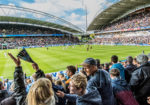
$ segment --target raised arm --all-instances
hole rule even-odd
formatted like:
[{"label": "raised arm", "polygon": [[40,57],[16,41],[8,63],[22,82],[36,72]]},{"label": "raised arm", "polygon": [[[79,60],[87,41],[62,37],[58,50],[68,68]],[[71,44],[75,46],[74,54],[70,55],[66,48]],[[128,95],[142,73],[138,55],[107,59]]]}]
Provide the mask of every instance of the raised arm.
[{"label": "raised arm", "polygon": [[13,95],[16,101],[16,105],[24,105],[25,100],[26,96],[26,93],[24,81],[24,75],[21,65],[20,59],[19,58],[15,58],[11,53],[8,53],[8,54],[12,60],[13,60],[16,65],[14,75],[14,94]]},{"label": "raised arm", "polygon": [[39,69],[39,67],[37,63],[33,63],[32,65],[33,69],[37,70],[36,71],[35,73],[36,77],[36,80],[40,78],[45,77],[45,75],[43,71]]}]

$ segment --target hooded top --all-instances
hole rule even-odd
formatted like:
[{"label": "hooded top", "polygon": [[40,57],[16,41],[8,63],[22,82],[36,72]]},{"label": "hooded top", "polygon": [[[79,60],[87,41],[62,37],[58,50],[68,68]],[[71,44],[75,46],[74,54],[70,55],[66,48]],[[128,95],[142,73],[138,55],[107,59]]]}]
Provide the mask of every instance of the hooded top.
[{"label": "hooded top", "polygon": [[99,94],[98,90],[94,87],[87,89],[88,91],[85,95],[81,96],[78,96],[78,98],[76,102],[77,105],[102,105],[102,100],[100,95]]},{"label": "hooded top", "polygon": [[119,78],[116,78],[112,79],[112,85],[114,94],[117,101],[118,105],[139,105],[135,99],[126,81],[118,77]]},{"label": "hooded top", "polygon": [[117,78],[112,79],[113,92],[115,93],[125,90],[130,90],[129,86],[126,81],[122,79],[119,77]]},{"label": "hooded top", "polygon": [[102,101],[103,105],[115,105],[115,101],[113,93],[113,87],[112,89],[111,79],[109,73],[107,71],[99,69],[100,70],[98,70],[92,75],[91,75],[89,80],[88,81],[87,87],[89,88],[92,87],[96,87],[99,92],[99,93],[101,96],[102,97]]},{"label": "hooded top", "polygon": [[101,96],[100,95],[98,91],[95,87],[90,87],[92,88],[88,88],[86,94],[82,95],[84,96],[79,96],[71,94],[65,94],[65,98],[70,99],[68,100],[75,101],[76,99],[76,105],[103,105],[102,102]]},{"label": "hooded top", "polygon": [[125,78],[128,84],[130,81],[130,79],[132,74],[135,70],[137,67],[135,65],[131,64],[130,64],[126,66],[125,71]]},{"label": "hooded top", "polygon": [[125,73],[124,72],[125,70],[122,64],[120,63],[117,63],[113,64],[109,71],[112,69],[116,68],[120,71],[120,75],[122,79],[125,79]]}]

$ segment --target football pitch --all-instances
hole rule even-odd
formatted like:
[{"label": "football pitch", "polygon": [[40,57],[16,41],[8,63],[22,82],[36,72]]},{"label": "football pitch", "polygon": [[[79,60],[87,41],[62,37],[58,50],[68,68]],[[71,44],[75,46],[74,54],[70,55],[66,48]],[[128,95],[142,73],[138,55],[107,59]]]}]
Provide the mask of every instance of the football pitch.
[{"label": "football pitch", "polygon": [[[58,71],[65,70],[66,68],[66,66],[71,65],[81,64],[86,58],[91,57],[95,58],[96,59],[100,59],[101,61],[101,63],[110,62],[110,59],[112,55],[117,55],[119,58],[119,60],[123,60],[129,55],[134,57],[142,53],[143,50],[145,53],[146,54],[150,53],[150,46],[108,46],[96,45],[92,45],[92,49],[89,49],[89,51],[87,51],[87,45],[81,45],[83,46],[77,45],[75,46],[70,46],[66,47],[62,46],[54,47],[49,47],[48,49],[43,47],[44,48],[30,48],[26,49],[29,54],[33,60],[37,63],[38,63],[39,67],[46,73],[56,72]],[[15,65],[14,63],[9,57],[9,56],[5,54],[9,52],[11,53],[15,56],[22,50],[20,49],[12,49],[8,50],[0,50],[0,76],[2,76],[5,78],[13,79],[13,73],[15,69]],[[28,76],[32,75],[35,71],[32,67],[32,64],[21,60],[21,64],[23,68],[23,70],[27,75]]]}]

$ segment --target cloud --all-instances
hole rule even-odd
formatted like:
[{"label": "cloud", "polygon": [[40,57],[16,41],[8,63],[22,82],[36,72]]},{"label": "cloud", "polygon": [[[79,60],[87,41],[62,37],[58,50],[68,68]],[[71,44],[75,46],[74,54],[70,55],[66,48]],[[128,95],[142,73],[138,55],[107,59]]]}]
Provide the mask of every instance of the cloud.
[{"label": "cloud", "polygon": [[15,6],[15,4],[14,3],[10,3],[7,5]]},{"label": "cloud", "polygon": [[79,0],[35,0],[35,1],[34,3],[20,2],[20,4],[21,6],[37,10],[52,14],[59,17],[62,16],[66,15],[65,14],[65,11],[71,11],[77,8],[81,8],[81,4]]},{"label": "cloud", "polygon": [[[82,8],[82,4],[81,0],[35,0],[35,2],[34,3],[20,2],[20,6],[32,9],[37,10],[51,14],[58,17],[63,17],[63,19],[72,23],[73,24],[79,26],[77,25],[81,26],[81,23],[83,27],[84,24],[82,24],[83,22],[83,16],[77,15],[79,14],[72,13],[73,10],[80,9]],[[70,14],[67,14],[67,12],[70,12]]]},{"label": "cloud", "polygon": [[[68,21],[81,28],[85,30],[86,17],[85,12],[87,9],[87,14],[88,26],[92,21],[100,12],[104,10],[104,8],[109,6],[113,3],[106,0],[33,0],[35,1],[31,3],[20,0],[20,1],[17,2],[18,7],[19,6],[28,8],[44,12],[51,14],[55,16],[60,17],[67,21]],[[28,15],[24,15],[24,13],[22,13],[18,12],[17,14],[23,17],[30,16]],[[33,17],[42,18],[43,18],[42,15],[37,15],[33,14]],[[76,10],[80,10],[83,9],[85,10],[79,13],[73,12]],[[12,2],[8,4],[12,5],[16,5],[14,4]],[[45,19],[48,20],[53,20],[51,19]],[[14,12],[10,13],[13,14],[13,13]]]},{"label": "cloud", "polygon": [[111,5],[113,3],[106,1],[108,0],[83,0],[85,1],[84,4],[86,5],[88,14],[87,16],[88,20],[87,18],[88,22],[88,26],[92,21],[98,14],[104,10],[104,7],[107,7]]},{"label": "cloud", "polygon": [[85,16],[81,16],[77,14],[73,13],[65,18],[67,19],[65,20],[68,20],[73,24],[79,27],[80,27],[80,28],[85,30]]},{"label": "cloud", "polygon": [[87,13],[88,13],[87,17],[88,23],[87,22],[88,26],[92,21],[93,20],[95,15],[98,10],[102,10],[104,5],[101,4],[106,4],[109,2],[106,0],[35,0],[35,2],[34,3],[30,3],[24,2],[20,3],[21,6],[26,7],[37,10],[52,14],[59,17],[63,17],[66,20],[80,27],[85,29],[85,23],[86,19],[85,12],[84,14],[83,12],[84,16],[79,16],[79,15],[74,13],[68,14],[66,14],[66,11],[71,11],[81,8],[79,9],[83,8],[85,11],[87,7]]}]

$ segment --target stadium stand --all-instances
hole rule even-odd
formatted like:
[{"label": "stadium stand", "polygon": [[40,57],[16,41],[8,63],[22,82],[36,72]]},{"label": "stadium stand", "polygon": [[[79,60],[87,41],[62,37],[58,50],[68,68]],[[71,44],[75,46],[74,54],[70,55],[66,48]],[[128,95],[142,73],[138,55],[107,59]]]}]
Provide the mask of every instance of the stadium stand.
[{"label": "stadium stand", "polygon": [[[2,14],[0,17],[0,48],[3,49],[8,49],[26,47],[39,47],[50,46],[58,44],[59,45],[60,44],[64,45],[65,44],[75,44],[79,42],[78,38],[73,36],[74,33],[81,33],[82,31],[81,29],[69,22],[65,20],[50,14],[39,11],[21,7],[15,7],[11,5],[2,5],[1,3],[0,7],[2,10]],[[19,12],[26,14],[31,14],[35,16],[33,17],[22,17],[19,15],[15,12],[15,11]],[[17,14],[13,16],[12,17],[10,13],[6,14],[4,13],[8,10],[9,10],[13,11]],[[37,16],[41,16],[43,17],[42,19]]]},{"label": "stadium stand", "polygon": [[117,30],[130,29],[139,28],[139,29],[143,27],[148,27],[150,23],[150,18],[149,20],[150,16],[150,8],[147,9],[143,12],[142,10],[140,14],[139,10],[137,14],[136,12],[129,15],[125,17],[124,18],[117,21],[108,25],[109,26],[105,26],[102,30],[103,31],[108,31]]},{"label": "stadium stand", "polygon": [[[120,1],[112,5],[98,14],[97,15],[93,20],[89,26],[88,25],[87,31],[94,31],[95,36],[89,43],[95,44],[108,45],[133,45],[135,46],[140,45],[149,46],[150,42],[150,9],[149,4],[150,6],[150,1],[146,0],[120,0]],[[144,55],[144,50],[142,54],[133,59],[135,60],[134,64],[138,67],[128,72],[135,71],[130,74],[131,78],[129,84],[131,86],[131,90],[127,89],[128,91],[133,92],[137,102],[133,102],[134,98],[131,102],[123,99],[127,98],[120,99],[127,93],[123,92],[122,91],[120,96],[118,93],[127,87],[125,87],[126,81],[121,80],[121,82],[119,82],[121,77],[117,78],[112,78],[113,91],[117,91],[115,92],[119,95],[115,95],[116,98],[118,102],[117,103],[121,102],[121,105],[127,104],[127,102],[130,102],[129,105],[131,104],[148,105],[149,101],[149,97],[150,93],[147,89],[150,89],[148,81],[150,81],[150,79],[146,78],[149,71],[149,64],[147,55]],[[131,64],[127,64],[126,60],[124,61],[120,61],[124,67],[125,68],[131,69]],[[117,74],[116,70],[112,75]],[[112,63],[110,67],[115,63],[111,62]],[[119,68],[119,65],[114,68]],[[125,86],[122,88],[121,90],[121,86]],[[103,64],[103,69],[105,69]],[[110,72],[111,74],[111,70],[109,68]],[[127,73],[124,75],[127,76]],[[141,82],[143,83],[141,86]],[[116,63],[119,64],[119,62]],[[147,81],[144,80],[146,79]]]},{"label": "stadium stand", "polygon": [[[64,105],[117,105],[115,104],[124,105],[148,105],[149,101],[150,93],[150,66],[147,55],[142,54],[136,57],[137,61],[135,65],[137,66],[135,71],[130,74],[131,76],[129,83],[126,83],[125,78],[120,77],[120,72],[116,69],[112,69],[112,72],[110,67],[119,65],[123,68],[122,70],[124,73],[124,68],[131,66],[127,63],[118,61],[118,56],[114,55],[117,59],[113,62],[99,65],[99,68],[103,69],[98,69],[95,59],[91,58],[87,58],[81,65],[83,66],[81,71],[74,67],[73,71],[67,70],[67,76],[65,71],[63,72],[59,72],[59,76],[53,76],[53,73],[49,74],[45,74],[36,62],[32,62],[32,66],[35,72],[32,76],[27,77],[23,72],[20,59],[15,57],[10,53],[8,54],[15,64],[14,76],[14,80],[11,84],[8,80],[3,81],[4,83],[0,82],[0,105]],[[134,14],[125,17],[108,25],[108,24],[102,27],[95,27],[100,31],[115,31],[113,32],[106,32],[98,33],[99,36],[97,36],[90,41],[90,43],[105,44],[110,44],[119,45],[117,44],[126,45],[142,45],[144,44],[149,45],[150,35],[148,27],[150,22],[149,17],[150,15],[148,11],[140,13]],[[10,48],[39,46],[40,47],[58,44],[75,44],[79,43],[79,39],[71,34],[69,33],[65,33],[64,31],[52,30],[46,28],[38,27],[32,27],[21,25],[23,27],[19,27],[16,23],[13,28],[11,24],[7,29],[4,25],[0,28],[1,40],[0,38],[1,47],[6,47]],[[134,2],[133,8],[134,7],[142,4],[142,0],[139,0],[136,5],[136,0],[121,0],[119,3],[126,1]],[[70,30],[73,32],[79,32],[79,30],[72,30],[68,27],[66,31]],[[69,82],[69,91],[65,91],[68,89],[65,89],[67,86]],[[58,27],[65,28],[56,24],[54,24]],[[146,4],[150,2],[145,0],[144,0]],[[90,26],[89,29],[95,29],[94,28]],[[10,92],[8,86],[12,88]],[[142,27],[146,27],[145,29],[141,30]],[[123,77],[126,77],[126,72]],[[125,29],[130,28],[129,31]],[[128,85],[131,85],[131,90],[130,88]],[[122,30],[121,32],[117,30]],[[128,98],[130,100],[125,100]],[[131,3],[129,7],[132,5]]]},{"label": "stadium stand", "polygon": [[[135,21],[136,22],[137,19],[138,21],[138,17],[140,18],[141,16],[141,20],[139,21],[142,21],[148,18],[149,16],[149,12],[148,14],[150,1],[146,0],[122,0],[120,1],[116,3],[115,3],[106,9],[101,12],[98,13],[100,14],[97,14],[91,23],[88,27],[87,30],[90,31],[94,30],[95,31],[100,31],[107,27],[108,26],[112,24],[113,26],[113,23],[117,22],[119,22],[115,24],[117,25],[118,23],[118,25],[122,24],[123,29],[124,28],[122,23],[126,23],[127,22],[128,24],[128,20],[132,22],[131,23]],[[145,25],[148,23],[143,23],[142,24],[143,25]],[[142,25],[140,24],[139,24],[139,23],[135,26]],[[146,20],[146,22],[150,21],[148,20]],[[130,23],[131,27],[133,27],[132,24],[131,25]],[[122,27],[117,26],[120,28]],[[134,24],[136,24],[137,23],[133,23]],[[145,15],[147,16],[144,16]],[[127,26],[126,27],[127,29]]]},{"label": "stadium stand", "polygon": [[9,49],[20,48],[24,48],[39,47],[44,47],[58,45],[73,44],[78,44],[79,42],[78,38],[71,36],[42,36],[44,37],[40,36],[34,36],[30,37],[23,37],[3,38],[0,39],[0,44],[1,42],[0,47],[2,49]]},{"label": "stadium stand", "polygon": [[115,45],[144,45],[149,46],[150,42],[150,35],[149,31],[135,31],[137,32],[133,31],[135,32],[130,32],[114,33],[113,34],[109,33],[108,35],[104,35],[98,36],[94,39],[89,42],[99,44],[106,45],[104,44]]},{"label": "stadium stand", "polygon": [[150,12],[149,14],[150,9],[148,6],[147,8],[141,9],[129,14],[126,16],[116,21],[102,27],[99,31],[96,32],[98,36],[92,41],[91,42],[99,44],[103,44],[118,45],[145,45],[149,46],[150,40],[149,36],[150,34],[149,26],[150,22]]}]

